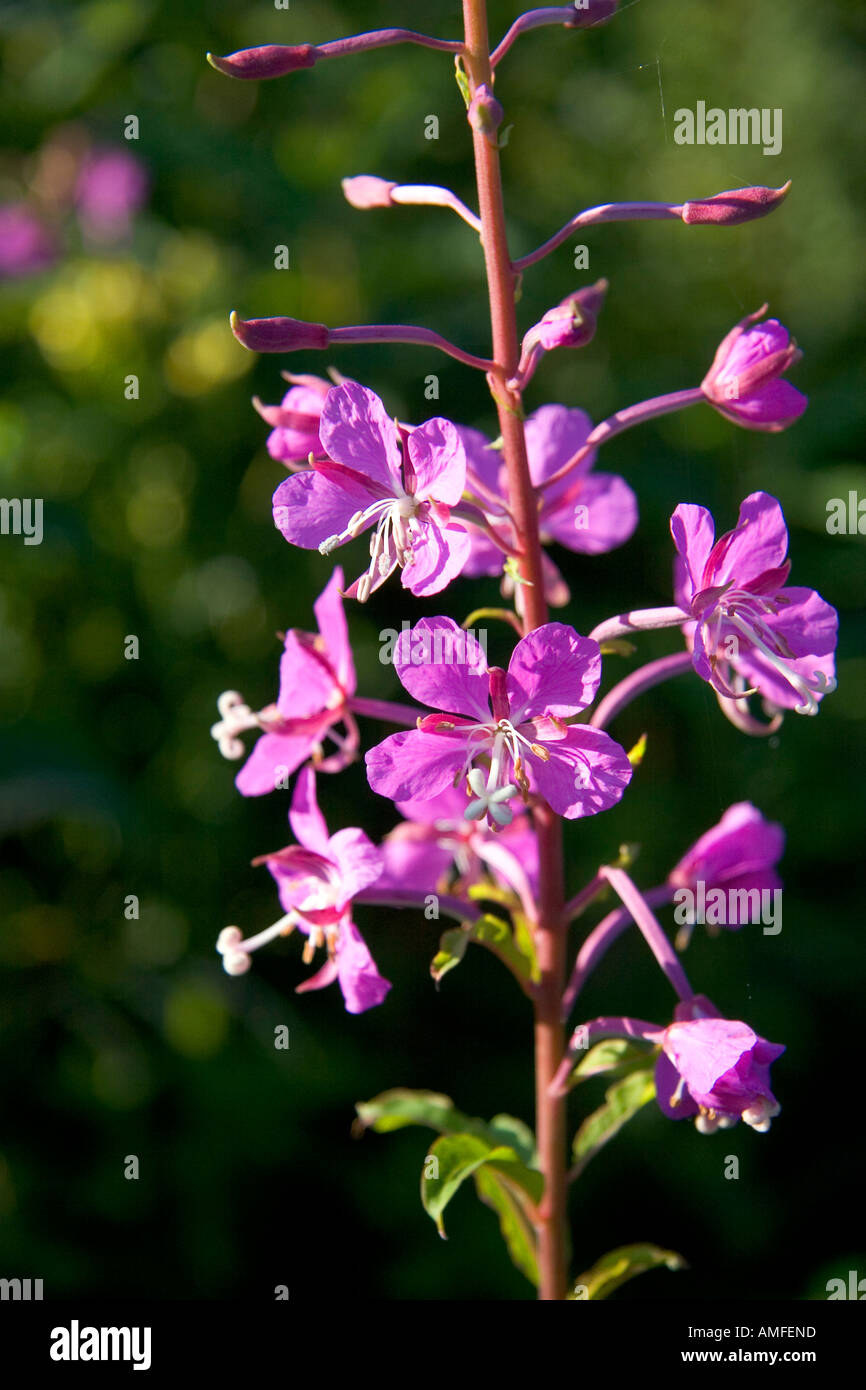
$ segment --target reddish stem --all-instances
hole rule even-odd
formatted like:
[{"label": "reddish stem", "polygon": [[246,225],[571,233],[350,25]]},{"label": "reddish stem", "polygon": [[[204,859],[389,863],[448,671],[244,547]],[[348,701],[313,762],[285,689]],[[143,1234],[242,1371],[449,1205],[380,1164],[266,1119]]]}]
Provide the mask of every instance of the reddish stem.
[{"label": "reddish stem", "polygon": [[[559,820],[548,806],[533,808],[539,853],[539,884],[538,921],[535,936],[540,978],[535,995],[535,1055],[537,1144],[546,1189],[538,1212],[539,1299],[565,1300],[567,1283],[566,1230],[567,1175],[565,1157],[565,1099],[551,1096],[550,1087],[564,1054],[564,1034],[559,1005],[565,982],[565,937],[562,838]],[[547,622],[537,504],[528,467],[520,393],[507,386],[519,366],[519,342],[515,310],[515,273],[508,250],[497,138],[475,129],[473,135],[482,241],[488,282],[494,359],[488,378],[497,408],[507,477],[508,498],[520,549],[519,574],[524,584],[523,625],[526,633]],[[465,35],[464,61],[472,97],[482,85],[493,86],[485,0],[463,0]]]}]

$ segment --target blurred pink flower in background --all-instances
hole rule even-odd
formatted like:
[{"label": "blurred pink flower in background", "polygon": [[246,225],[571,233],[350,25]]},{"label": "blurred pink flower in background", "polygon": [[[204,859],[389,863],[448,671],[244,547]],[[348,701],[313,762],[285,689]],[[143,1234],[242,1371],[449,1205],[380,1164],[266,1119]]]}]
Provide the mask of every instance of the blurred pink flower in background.
[{"label": "blurred pink flower in background", "polygon": [[94,241],[111,242],[120,240],[129,235],[133,216],[143,204],[148,188],[148,177],[141,162],[124,150],[97,149],[90,152],[85,158],[78,177],[75,193],[78,215],[85,235]]},{"label": "blurred pink flower in background", "polygon": [[57,258],[58,248],[54,236],[38,217],[24,202],[0,206],[0,278],[10,278],[34,274],[49,267]]}]

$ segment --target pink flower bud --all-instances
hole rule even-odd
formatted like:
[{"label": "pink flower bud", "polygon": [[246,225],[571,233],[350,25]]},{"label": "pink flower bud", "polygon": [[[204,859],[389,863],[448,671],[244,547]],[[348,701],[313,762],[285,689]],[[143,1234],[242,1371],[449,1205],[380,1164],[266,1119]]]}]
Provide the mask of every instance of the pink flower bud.
[{"label": "pink flower bud", "polygon": [[206,58],[210,65],[223,74],[244,80],[258,80],[276,78],[297,70],[314,66],[319,56],[317,49],[308,43],[296,46],[268,45],[239,51],[224,57],[219,57],[209,53]]},{"label": "pink flower bud", "polygon": [[575,17],[566,22],[564,27],[571,28],[589,27],[606,22],[614,15],[618,6],[618,0],[574,0]]},{"label": "pink flower bud", "polygon": [[323,350],[329,346],[329,331],[326,326],[283,317],[243,320],[233,311],[230,317],[231,329],[237,340],[249,350],[259,352],[285,352],[308,349]]},{"label": "pink flower bud", "polygon": [[469,107],[467,118],[471,127],[475,130],[489,137],[494,136],[503,118],[504,112],[502,107],[487,84],[482,84],[476,90]]},{"label": "pink flower bud", "polygon": [[786,198],[791,186],[791,180],[778,189],[760,186],[725,191],[704,199],[687,202],[682,206],[681,216],[684,223],[688,225],[711,224],[733,226],[762,217],[775,210]]},{"label": "pink flower bud", "polygon": [[389,207],[395,205],[391,195],[397,184],[375,176],[361,175],[342,179],[342,189],[345,197],[351,206],[361,210],[365,210],[377,207]]},{"label": "pink flower bud", "polygon": [[608,285],[607,280],[600,280],[595,285],[582,289],[567,297],[558,305],[547,311],[537,325],[529,331],[524,342],[524,349],[530,337],[546,351],[564,347],[573,348],[584,346],[593,338],[597,324],[597,315],[603,304]]},{"label": "pink flower bud", "polygon": [[800,416],[806,408],[807,398],[783,378],[783,373],[803,356],[785,327],[774,318],[758,324],[768,308],[765,304],[759,311],[742,319],[720,344],[711,367],[700,387],[704,395],[723,415],[748,428],[774,432],[784,429]]}]

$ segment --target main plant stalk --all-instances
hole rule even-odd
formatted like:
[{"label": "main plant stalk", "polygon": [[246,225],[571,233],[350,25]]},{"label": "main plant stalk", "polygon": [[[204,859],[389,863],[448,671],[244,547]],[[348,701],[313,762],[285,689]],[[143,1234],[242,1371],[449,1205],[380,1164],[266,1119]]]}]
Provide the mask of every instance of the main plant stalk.
[{"label": "main plant stalk", "polygon": [[[565,985],[565,921],[561,823],[547,806],[533,810],[539,853],[539,894],[536,945],[540,974],[535,1001],[535,1063],[537,1144],[546,1185],[538,1222],[540,1300],[563,1300],[567,1285],[566,1208],[567,1193],[565,1099],[550,1097],[548,1089],[564,1053],[564,1035],[559,1006]],[[516,373],[520,354],[515,308],[515,276],[507,243],[498,146],[494,135],[475,129],[473,134],[481,234],[489,292],[494,366],[488,376],[498,415],[508,482],[509,504],[517,528],[524,630],[528,632],[547,622],[537,502],[528,467],[521,397],[506,384]],[[471,95],[484,85],[493,86],[485,0],[463,0],[465,35],[465,64]]]}]

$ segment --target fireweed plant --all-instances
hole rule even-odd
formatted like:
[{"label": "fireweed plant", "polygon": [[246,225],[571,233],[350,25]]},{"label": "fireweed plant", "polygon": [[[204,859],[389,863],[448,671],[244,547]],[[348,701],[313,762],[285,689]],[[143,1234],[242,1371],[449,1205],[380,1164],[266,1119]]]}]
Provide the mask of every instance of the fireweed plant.
[{"label": "fireweed plant", "polygon": [[[384,1131],[414,1123],[439,1131],[422,1164],[422,1201],[441,1233],[446,1203],[468,1177],[497,1214],[511,1258],[546,1300],[604,1297],[626,1278],[656,1265],[679,1266],[677,1254],[646,1244],[619,1248],[575,1279],[568,1271],[568,1185],[627,1119],[653,1098],[671,1120],[691,1118],[701,1135],[742,1123],[764,1133],[779,1110],[769,1069],[784,1050],[695,991],[654,910],[690,887],[729,910],[701,919],[735,929],[747,922],[754,895],[777,889],[784,833],[747,802],[734,805],[685,853],[664,884],[640,891],[624,849],[567,902],[564,891],[562,822],[603,813],[624,798],[645,742],[627,752],[608,731],[623,708],[661,682],[690,671],[713,688],[723,714],[747,735],[772,733],[788,710],[813,716],[834,684],[835,610],[813,590],[789,583],[788,534],[779,501],[761,491],[743,499],[735,526],[720,531],[706,508],[686,500],[671,515],[672,604],[620,613],[585,634],[548,614],[570,602],[566,583],[544,547],[550,542],[592,556],[623,544],[638,524],[636,497],[623,479],[596,467],[599,450],[619,433],[663,414],[707,403],[738,427],[774,433],[794,423],[808,401],[784,376],[800,355],[784,326],[761,308],[731,329],[699,385],[628,406],[598,424],[572,405],[547,404],[526,417],[522,398],[544,353],[582,347],[592,339],[608,288],[604,281],[575,290],[520,336],[515,305],[521,276],[580,228],[641,218],[730,227],[772,213],[789,188],[747,187],[685,202],[602,204],[580,212],[536,250],[515,258],[508,246],[499,159],[502,108],[493,91],[499,67],[520,35],[543,24],[578,30],[611,19],[618,0],[592,0],[523,13],[491,50],[484,0],[463,0],[463,37],[448,41],[391,28],[316,45],[264,46],[209,60],[221,73],[244,80],[270,79],[386,45],[413,43],[452,57],[472,133],[478,214],[446,188],[399,184],[368,174],[345,179],[345,197],[358,210],[411,204],[452,210],[480,237],[493,331],[491,356],[479,359],[428,328],[395,324],[330,328],[285,317],[230,321],[238,341],[255,352],[325,351],[344,343],[406,343],[434,347],[486,376],[498,419],[498,439],[439,416],[414,425],[395,420],[377,394],[352,379],[292,375],[280,405],[254,404],[271,429],[267,449],[288,471],[273,498],[274,523],[290,545],[321,552],[324,588],[314,606],[317,631],[285,634],[276,702],[254,712],[236,691],[222,694],[213,735],[227,758],[245,757],[244,732],[259,733],[236,779],[240,793],[252,797],[290,786],[291,844],[260,859],[274,879],[282,913],[272,925],[246,938],[237,925],[224,928],[216,946],[229,975],[243,974],[260,945],[298,931],[305,963],[318,965],[298,992],[338,983],[350,1014],[383,1004],[390,988],[354,920],[354,904],[430,908],[454,919],[431,966],[435,980],[458,964],[471,942],[486,946],[509,970],[534,1009],[536,1132],[510,1116],[470,1120],[439,1094],[395,1089],[359,1106],[359,1126]],[[455,577],[496,574],[509,607],[476,610],[461,625],[445,614],[403,628],[390,653],[408,702],[398,705],[358,694],[344,600],[365,603],[381,585],[399,583],[414,596],[442,595]],[[574,1024],[584,981],[621,932],[636,925],[676,996],[669,1019],[653,1021],[612,1014]],[[330,830],[317,806],[316,777],[336,774],[364,754],[371,793],[392,800],[401,821],[379,846],[358,827]],[[628,654],[643,630],[672,628],[681,648],[632,672],[598,699],[603,656]],[[610,1082],[604,1105],[581,1124],[567,1159],[566,1099],[571,1087],[600,1074]],[[510,624],[516,640],[506,669],[490,665],[471,625],[481,617]],[[593,903],[613,894],[619,904],[585,934],[572,959],[568,931]],[[371,747],[362,734],[364,720],[388,721],[397,731]],[[345,547],[347,575],[326,559]]]}]

